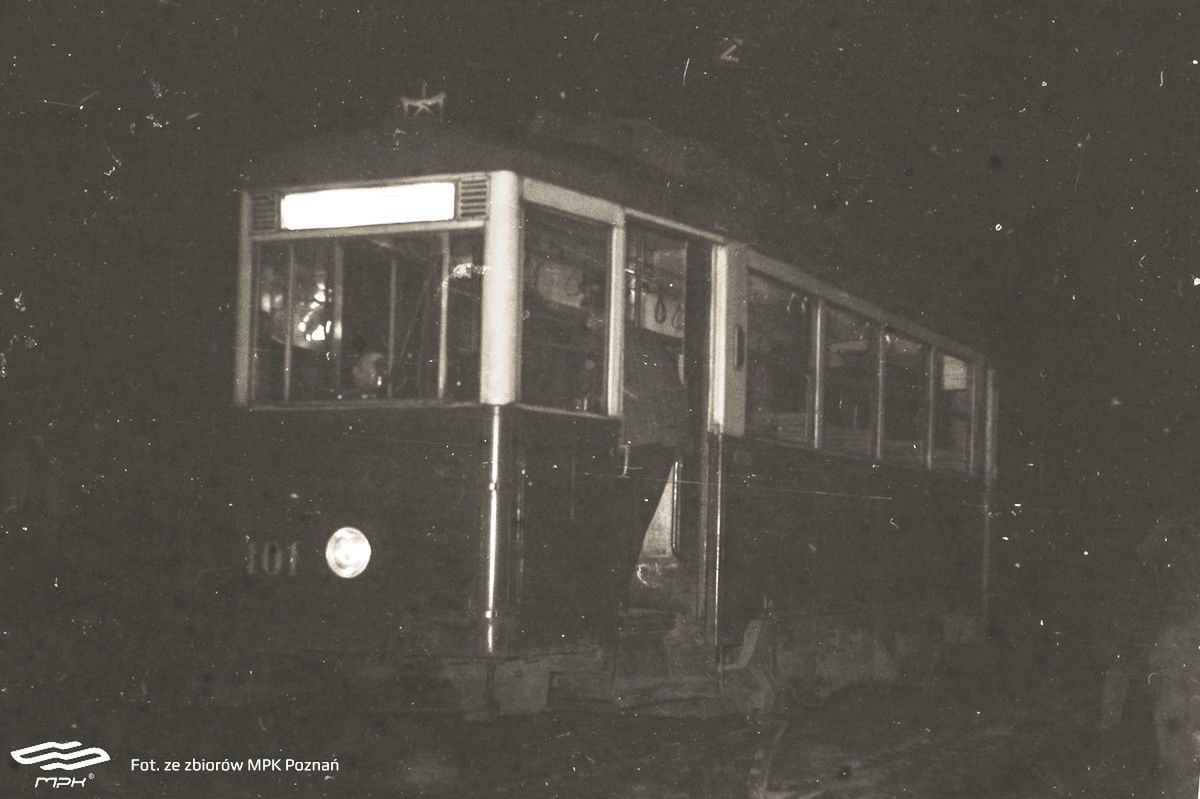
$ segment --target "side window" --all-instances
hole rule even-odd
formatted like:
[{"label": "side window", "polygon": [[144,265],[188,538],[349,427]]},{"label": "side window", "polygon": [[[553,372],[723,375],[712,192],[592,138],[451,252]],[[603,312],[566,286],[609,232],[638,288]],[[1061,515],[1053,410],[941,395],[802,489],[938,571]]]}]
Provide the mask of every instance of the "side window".
[{"label": "side window", "polygon": [[605,413],[605,377],[611,232],[607,226],[529,207],[525,219],[521,400],[528,405]]},{"label": "side window", "polygon": [[674,342],[683,342],[686,313],[685,295],[685,281],[688,253],[688,240],[676,234],[630,225],[627,237],[627,301],[626,318],[632,328],[654,334]]},{"label": "side window", "polygon": [[905,463],[924,464],[928,423],[928,347],[920,342],[888,331],[885,335],[885,377],[883,454],[885,459]]},{"label": "side window", "polygon": [[685,381],[686,305],[688,263],[699,264],[712,257],[708,243],[691,240],[679,234],[630,223],[627,228],[625,261],[624,434],[626,440],[635,445],[655,443],[678,447],[686,440],[689,409],[688,388]]},{"label": "side window", "polygon": [[876,329],[871,322],[831,306],[826,313],[826,326],[824,350],[825,373],[823,399],[823,446],[833,451],[869,456],[873,453],[875,418],[874,396],[877,370],[876,349]]},{"label": "side window", "polygon": [[934,396],[933,467],[958,471],[966,471],[969,463],[972,426],[972,408],[975,372],[971,365],[958,358],[939,352],[935,355]]},{"label": "side window", "polygon": [[816,305],[808,295],[781,282],[752,272],[749,277],[747,333],[748,337],[746,396],[746,433],[787,441],[811,444],[813,430],[814,380],[814,354],[812,324]]}]

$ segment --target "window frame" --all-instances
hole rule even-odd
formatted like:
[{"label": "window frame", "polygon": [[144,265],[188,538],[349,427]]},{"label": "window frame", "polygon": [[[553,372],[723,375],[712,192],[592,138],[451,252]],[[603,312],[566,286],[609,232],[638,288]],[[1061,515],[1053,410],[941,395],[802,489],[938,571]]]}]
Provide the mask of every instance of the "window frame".
[{"label": "window frame", "polygon": [[[534,206],[559,214],[610,227],[610,243],[608,321],[605,377],[606,383],[605,413],[533,405],[525,403],[518,394],[516,401],[518,406],[544,412],[594,418],[622,418],[624,414],[623,404],[625,313],[624,287],[627,227],[630,223],[709,242],[713,250],[710,267],[710,279],[715,276],[717,260],[716,253],[728,241],[719,235],[534,178],[520,177],[521,220],[527,206]],[[715,313],[718,306],[718,294],[714,279],[710,308],[710,337],[715,330]],[[519,341],[523,341],[523,309],[518,302],[514,317]],[[709,383],[709,392],[718,379],[714,371]],[[519,363],[515,383],[521,384],[521,372]],[[523,235],[520,262],[522,270],[524,264]],[[710,401],[708,425],[712,424],[712,405]]]},{"label": "window frame", "polygon": [[[328,405],[343,407],[358,407],[368,405],[438,405],[472,403],[471,399],[451,399],[447,397],[448,351],[449,273],[452,268],[452,236],[457,231],[444,230],[424,232],[408,231],[397,234],[388,234],[387,238],[401,238],[409,236],[436,236],[439,247],[439,293],[436,310],[438,321],[438,360],[436,396],[415,398],[377,397],[362,399],[346,399],[335,397],[297,400],[293,395],[294,331],[292,324],[287,326],[287,340],[284,344],[282,379],[278,400],[259,400],[258,370],[254,368],[253,359],[258,348],[260,316],[252,307],[250,317],[250,367],[247,376],[249,404],[255,408],[278,407],[310,407]],[[357,239],[380,238],[378,234],[332,237],[332,258],[329,269],[332,284],[331,335],[329,347],[333,363],[333,391],[338,392],[343,385],[345,251],[344,242]],[[261,252],[263,247],[275,244],[284,245],[287,267],[285,308],[291,308],[295,289],[297,264],[296,247],[310,240],[289,238],[285,241],[253,242],[252,304],[259,297]],[[389,339],[386,353],[390,369],[395,359],[394,328],[397,310],[396,297],[397,281],[396,266],[393,262],[389,275],[390,288],[388,306]]]},{"label": "window frame", "polygon": [[[729,282],[743,284],[738,295],[726,290],[725,295],[748,304],[749,277],[752,271],[807,293],[817,303],[813,345],[816,351],[814,390],[814,436],[811,444],[745,433],[747,370],[735,368],[736,355],[725,355],[727,375],[714,375],[714,385],[725,379],[723,393],[731,398],[722,405],[724,428],[730,434],[779,446],[802,448],[831,456],[902,469],[918,469],[946,476],[967,479],[987,478],[990,447],[988,436],[995,422],[989,418],[989,403],[996,404],[987,381],[994,380],[991,363],[977,351],[884,310],[804,272],[799,267],[774,259],[747,247],[723,256],[722,261],[733,274]],[[830,449],[824,435],[825,417],[824,396],[828,372],[825,354],[829,313],[830,308],[840,309],[874,325],[876,370],[871,407],[876,419],[870,454],[859,454]],[[887,377],[884,337],[889,332],[915,341],[925,348],[926,374],[925,444],[923,457],[909,462],[884,458],[884,401]],[[936,465],[933,456],[933,440],[935,420],[934,359],[943,353],[964,362],[972,374],[968,466],[963,470]],[[723,329],[731,354],[736,348],[736,336],[749,334],[743,308],[740,315],[726,310]]]},{"label": "window frame", "polygon": [[[550,412],[578,414],[595,417],[613,416],[610,409],[612,374],[611,360],[613,351],[612,332],[613,304],[619,301],[619,296],[613,297],[614,282],[612,278],[613,262],[612,251],[616,228],[603,220],[584,216],[544,204],[523,199],[520,208],[521,230],[521,253],[518,280],[520,285],[521,309],[517,319],[518,326],[519,360],[516,379],[518,404],[527,407]],[[524,301],[526,289],[526,227],[530,210],[605,228],[609,242],[609,256],[606,267],[606,307],[604,325],[604,343],[601,353],[604,363],[602,368],[603,382],[600,393],[604,398],[604,411],[574,409],[528,403],[523,396],[525,369],[525,324]]]},{"label": "window frame", "polygon": [[[882,460],[883,403],[885,357],[883,336],[886,326],[876,318],[855,309],[847,308],[843,303],[830,301],[820,303],[818,307],[820,318],[818,330],[820,335],[817,345],[820,353],[818,364],[822,371],[817,381],[821,391],[820,413],[815,420],[820,450],[825,453],[878,463]],[[868,326],[874,371],[870,378],[870,405],[868,412],[871,422],[868,449],[866,453],[831,448],[826,440],[828,431],[825,394],[829,373],[826,341],[829,334],[829,316],[831,312],[838,312],[854,318]]]},{"label": "window frame", "polygon": [[[621,328],[623,317],[620,299],[619,269],[625,246],[624,211],[618,204],[523,176],[520,180],[520,207],[518,211],[521,226],[518,282],[521,287],[513,321],[517,331],[516,402],[518,406],[545,412],[595,418],[620,417],[619,363],[614,360],[623,353]],[[520,391],[523,380],[525,246],[524,223],[526,211],[531,208],[604,226],[608,229],[610,250],[608,263],[607,312],[603,376],[604,413],[530,404],[525,402]]]},{"label": "window frame", "polygon": [[[807,331],[809,352],[805,353],[811,366],[811,378],[809,386],[809,407],[811,412],[804,441],[800,441],[756,433],[745,433],[746,437],[812,449],[819,449],[822,403],[819,392],[824,388],[821,373],[825,359],[821,350],[821,330],[823,323],[823,298],[791,282],[755,266],[746,269],[746,306],[748,311],[750,303],[750,280],[757,276],[767,281],[801,293],[811,302]],[[751,343],[754,333],[752,324],[748,318],[744,330],[745,339],[744,370],[748,383],[749,377]],[[748,386],[745,392],[745,420],[749,421],[749,391]]]},{"label": "window frame", "polygon": [[[881,381],[877,399],[879,427],[878,436],[879,443],[878,460],[889,464],[929,469],[932,465],[932,446],[934,417],[934,354],[938,349],[922,338],[898,331],[895,327],[885,325],[880,328],[879,347],[881,366]],[[921,421],[922,427],[920,439],[921,447],[917,458],[888,457],[888,442],[896,443],[896,439],[890,439],[887,422],[890,379],[888,365],[889,335],[894,335],[916,344],[922,351],[923,390],[924,402],[917,415]]]},{"label": "window frame", "polygon": [[[753,435],[748,438],[901,468],[919,468],[945,475],[987,479],[994,466],[995,371],[989,361],[976,351],[879,308],[803,271],[800,265],[777,260],[725,236],[512,172],[473,172],[395,180],[351,181],[262,188],[273,194],[343,188],[481,179],[489,183],[486,215],[442,221],[294,231],[256,231],[253,201],[260,189],[242,193],[235,359],[234,402],[246,408],[281,410],[383,406],[409,407],[509,403],[553,413],[617,419],[623,416],[626,225],[630,222],[709,242],[712,246],[710,319],[708,428],[714,432],[744,436],[746,369],[738,363],[738,336],[746,336],[745,308],[733,309],[730,303],[747,303],[750,270],[808,295],[814,303],[811,339],[813,366],[812,430],[809,443]],[[480,396],[467,400],[378,398],[257,401],[253,358],[257,347],[258,247],[271,242],[294,242],[333,239],[340,254],[342,241],[362,237],[439,233],[443,242],[458,231],[477,231],[484,236],[484,264],[513,260],[512,269],[499,276],[485,275],[481,294]],[[520,397],[523,327],[524,213],[527,205],[605,225],[611,233],[604,377],[604,413],[526,405]],[[824,440],[827,314],[832,306],[842,309],[875,325],[877,366],[873,403],[876,419],[870,456],[830,450]],[[883,459],[885,365],[883,339],[887,330],[914,339],[927,347],[926,448],[922,464]],[[963,361],[971,372],[970,429],[966,470],[937,466],[934,456],[936,358],[943,353]],[[438,395],[445,397],[446,294],[443,289],[440,323]],[[505,341],[489,341],[488,329],[506,325]],[[294,278],[294,256],[289,256],[289,292]]]},{"label": "window frame", "polygon": [[[929,453],[929,468],[936,472],[954,475],[975,475],[977,471],[977,458],[986,446],[985,432],[980,429],[980,423],[986,413],[986,408],[981,408],[982,383],[986,378],[986,368],[982,363],[965,359],[958,354],[948,352],[938,347],[932,347],[930,355],[929,380],[930,384],[929,431],[928,447]],[[933,426],[937,423],[936,406],[938,388],[937,381],[942,367],[937,363],[940,357],[954,358],[963,364],[969,377],[970,385],[967,401],[968,407],[966,418],[968,428],[964,464],[960,467],[937,462],[940,450],[936,450],[936,434]]]}]

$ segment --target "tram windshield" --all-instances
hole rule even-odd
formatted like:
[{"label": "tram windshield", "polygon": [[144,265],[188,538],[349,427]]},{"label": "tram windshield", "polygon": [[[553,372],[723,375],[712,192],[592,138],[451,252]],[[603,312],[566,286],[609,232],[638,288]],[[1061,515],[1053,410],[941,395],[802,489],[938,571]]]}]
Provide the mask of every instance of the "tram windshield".
[{"label": "tram windshield", "polygon": [[473,400],[478,396],[482,236],[475,232],[444,232],[401,236],[328,238],[260,243],[255,252],[256,303],[252,392],[257,402],[394,399],[423,400]]}]

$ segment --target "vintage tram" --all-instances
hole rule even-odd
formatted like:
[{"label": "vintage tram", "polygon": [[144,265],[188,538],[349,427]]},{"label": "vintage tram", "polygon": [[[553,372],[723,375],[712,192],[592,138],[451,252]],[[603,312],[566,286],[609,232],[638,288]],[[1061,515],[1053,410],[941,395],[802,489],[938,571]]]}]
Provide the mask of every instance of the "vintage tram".
[{"label": "vintage tram", "polygon": [[765,237],[715,180],[623,155],[601,142],[436,124],[405,124],[404,129],[314,140],[261,157],[242,199],[233,433],[238,449],[224,567],[234,577],[227,643],[236,696],[303,696],[304,685],[373,708],[405,710],[451,707],[477,714],[533,712],[551,703],[623,706],[765,708],[779,685],[820,696],[858,680],[922,678],[955,643],[971,639],[987,609],[988,506],[994,459],[995,378],[981,353],[836,287],[782,241]]}]

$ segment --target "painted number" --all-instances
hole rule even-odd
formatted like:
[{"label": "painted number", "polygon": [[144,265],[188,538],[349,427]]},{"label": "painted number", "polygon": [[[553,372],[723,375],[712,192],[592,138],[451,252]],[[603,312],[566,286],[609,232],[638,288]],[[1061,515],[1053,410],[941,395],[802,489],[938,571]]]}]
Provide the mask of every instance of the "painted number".
[{"label": "painted number", "polygon": [[246,571],[249,575],[264,574],[270,576],[276,576],[284,572],[286,565],[286,575],[291,576],[296,576],[298,563],[298,542],[291,542],[285,547],[278,542],[273,540],[264,542],[261,546],[254,540],[247,540]]}]

